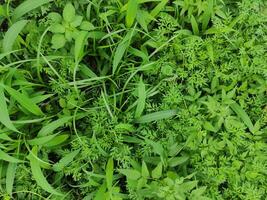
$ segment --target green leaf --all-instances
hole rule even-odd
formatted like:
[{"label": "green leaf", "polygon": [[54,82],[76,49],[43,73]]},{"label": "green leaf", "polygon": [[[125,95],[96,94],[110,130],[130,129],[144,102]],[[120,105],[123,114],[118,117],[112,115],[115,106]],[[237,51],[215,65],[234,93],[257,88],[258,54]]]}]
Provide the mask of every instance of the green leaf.
[{"label": "green leaf", "polygon": [[68,117],[63,117],[44,126],[42,128],[38,133],[38,137],[40,137],[48,135],[53,133],[53,131],[62,126],[71,120],[74,117],[72,117],[66,116]]},{"label": "green leaf", "polygon": [[149,171],[145,162],[143,160],[142,163],[142,177],[147,178],[150,176]]},{"label": "green leaf", "polygon": [[163,168],[161,161],[157,166],[152,172],[152,178],[157,179],[159,179],[162,175],[162,166]]},{"label": "green leaf", "polygon": [[182,157],[178,157],[170,158],[168,161],[168,166],[171,167],[175,167],[182,164],[186,162],[189,158],[188,156],[184,156]]},{"label": "green leaf", "polygon": [[166,110],[164,111],[160,111],[149,114],[142,116],[136,120],[134,121],[137,123],[148,123],[154,121],[156,121],[164,119],[170,118],[176,115],[177,114],[177,110]]},{"label": "green leaf", "polygon": [[15,9],[13,12],[12,20],[15,21],[20,18],[25,14],[28,13],[33,10],[43,5],[52,1],[53,0],[26,0],[17,7]]},{"label": "green leaf", "polygon": [[75,53],[75,63],[79,63],[79,62],[83,55],[84,51],[84,47],[85,45],[88,32],[84,31],[80,31],[79,34],[79,38],[78,36],[75,40],[74,55]]},{"label": "green leaf", "polygon": [[139,171],[131,169],[119,169],[118,171],[122,174],[124,174],[127,178],[132,180],[136,180],[141,177],[141,173]]},{"label": "green leaf", "polygon": [[193,31],[193,32],[195,35],[199,35],[199,31],[198,24],[194,16],[192,14],[191,19],[191,24]]},{"label": "green leaf", "polygon": [[70,164],[73,160],[78,154],[80,151],[80,149],[76,150],[68,154],[61,159],[60,160],[60,161],[53,165],[53,170],[57,172],[61,171],[62,169],[63,171],[63,168]]},{"label": "green leaf", "polygon": [[14,131],[17,132],[18,132],[18,131],[12,123],[10,119],[8,110],[7,105],[5,99],[4,92],[2,87],[0,87],[0,122],[9,129]]},{"label": "green leaf", "polygon": [[65,33],[65,28],[62,24],[56,23],[57,24],[53,24],[50,28],[49,30],[54,33]]},{"label": "green leaf", "polygon": [[38,138],[35,138],[31,140],[27,140],[27,143],[31,145],[42,145],[47,143],[57,136],[59,134],[52,134],[54,135],[50,135]]},{"label": "green leaf", "polygon": [[54,12],[50,12],[48,15],[48,19],[52,21],[54,23],[61,23],[62,21],[62,16],[58,13]]},{"label": "green leaf", "polygon": [[129,0],[128,4],[127,5],[126,21],[126,25],[128,28],[132,26],[136,17],[138,8],[138,1],[136,0]]},{"label": "green leaf", "polygon": [[251,120],[245,111],[243,110],[241,106],[236,103],[232,103],[234,104],[230,104],[231,109],[236,113],[239,118],[243,120],[244,124],[248,127],[251,132],[253,132],[254,126]]},{"label": "green leaf", "polygon": [[12,197],[13,184],[14,184],[15,177],[17,166],[17,164],[15,163],[11,163],[11,161],[8,165],[7,169],[6,178],[6,190],[8,194]]},{"label": "green leaf", "polygon": [[145,83],[144,85],[143,81],[141,77],[137,90],[138,88],[138,98],[137,105],[135,113],[135,118],[139,118],[142,114],[143,111],[145,107],[146,101],[146,94]]},{"label": "green leaf", "polygon": [[65,134],[64,135],[60,135],[55,137],[54,139],[49,141],[42,146],[44,146],[49,148],[50,147],[56,147],[56,146],[61,144],[66,141],[69,137],[69,135]]},{"label": "green leaf", "polygon": [[4,86],[5,90],[9,93],[11,97],[15,99],[20,105],[33,114],[39,116],[39,115],[43,115],[43,113],[39,107],[34,103],[33,104],[32,100],[23,94],[12,88],[7,86]]},{"label": "green leaf", "polygon": [[71,26],[73,27],[77,27],[81,25],[83,18],[82,16],[75,16],[74,20],[71,22]]},{"label": "green leaf", "polygon": [[70,23],[71,22],[75,19],[75,10],[74,6],[70,3],[68,3],[64,8],[63,13],[63,17],[65,21]]},{"label": "green leaf", "polygon": [[12,48],[19,34],[28,22],[27,20],[21,20],[12,25],[5,34],[3,41],[3,53],[7,53],[13,50],[12,49]]},{"label": "green leaf", "polygon": [[[40,187],[44,190],[52,194],[61,196],[64,195],[60,193],[53,188],[48,182],[44,176],[41,169],[39,162],[33,155],[29,154],[28,158],[30,162],[30,164],[32,175],[35,180]],[[32,152],[36,152],[33,148]],[[35,156],[37,156],[36,154]]]},{"label": "green leaf", "polygon": [[62,34],[56,34],[54,35],[53,36],[51,41],[52,45],[52,48],[57,49],[59,49],[65,46],[66,40],[64,35]]},{"label": "green leaf", "polygon": [[156,17],[164,8],[168,2],[168,0],[161,0],[161,2],[151,11],[151,15],[152,17]]},{"label": "green leaf", "polygon": [[107,187],[110,191],[112,187],[113,177],[114,165],[113,160],[111,157],[108,161],[106,168],[106,177]]},{"label": "green leaf", "polygon": [[90,31],[95,29],[95,26],[91,23],[87,21],[83,21],[80,26],[80,28],[81,30]]},{"label": "green leaf", "polygon": [[13,157],[9,155],[1,150],[0,151],[0,160],[3,160],[8,162],[15,163],[23,162],[23,161]]}]

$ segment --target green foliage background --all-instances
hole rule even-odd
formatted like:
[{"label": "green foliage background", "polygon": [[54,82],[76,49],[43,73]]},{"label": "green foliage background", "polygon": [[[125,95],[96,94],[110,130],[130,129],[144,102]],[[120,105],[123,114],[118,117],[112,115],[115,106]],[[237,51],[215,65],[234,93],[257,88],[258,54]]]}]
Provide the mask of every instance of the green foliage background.
[{"label": "green foliage background", "polygon": [[135,199],[198,200],[214,199],[263,200],[267,198],[267,95],[267,2],[263,0],[76,0],[69,1],[64,0],[4,0],[0,6],[0,193],[0,199],[61,199],[106,200]]}]

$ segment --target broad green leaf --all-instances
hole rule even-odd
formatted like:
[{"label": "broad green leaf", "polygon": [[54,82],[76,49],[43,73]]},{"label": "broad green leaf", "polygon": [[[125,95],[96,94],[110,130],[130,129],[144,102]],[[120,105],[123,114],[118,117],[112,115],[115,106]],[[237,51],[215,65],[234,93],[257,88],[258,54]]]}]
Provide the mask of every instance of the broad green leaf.
[{"label": "broad green leaf", "polygon": [[23,162],[23,161],[13,157],[4,152],[5,151],[0,150],[0,160],[3,160],[8,162],[15,163]]},{"label": "broad green leaf", "polygon": [[57,24],[53,24],[50,28],[49,30],[53,33],[65,33],[65,28],[62,24],[56,23]]},{"label": "broad green leaf", "polygon": [[62,169],[63,171],[63,168],[70,164],[73,160],[78,154],[80,152],[79,148],[78,150],[76,150],[68,154],[61,159],[60,160],[60,161],[53,165],[53,170],[57,172],[61,171]]},{"label": "broad green leaf", "polygon": [[236,113],[239,118],[243,120],[244,124],[248,127],[251,132],[253,132],[254,126],[251,120],[247,114],[243,109],[241,106],[236,103],[232,103],[234,104],[230,104],[231,109]]},{"label": "broad green leaf", "polygon": [[135,118],[139,118],[142,114],[143,111],[145,107],[146,101],[146,94],[145,83],[144,85],[143,81],[141,77],[137,90],[138,88],[138,98],[137,105],[135,113]]},{"label": "broad green leaf", "polygon": [[83,20],[83,16],[80,16],[76,15],[74,19],[71,23],[71,26],[76,28],[76,27],[80,26]]},{"label": "broad green leaf", "polygon": [[127,178],[132,180],[136,180],[141,177],[141,173],[139,171],[131,169],[119,169],[118,171],[122,174],[124,174]]},{"label": "broad green leaf", "polygon": [[94,25],[91,23],[87,21],[83,21],[80,26],[81,31],[82,30],[89,31],[96,29]]},{"label": "broad green leaf", "polygon": [[131,27],[133,24],[137,14],[138,6],[138,0],[129,0],[127,6],[126,21],[126,25],[127,27]]},{"label": "broad green leaf", "polygon": [[44,146],[49,148],[50,147],[54,147],[61,144],[66,141],[69,137],[69,135],[65,134],[63,135],[56,136],[53,140],[51,140],[43,145]]},{"label": "broad green leaf", "polygon": [[193,31],[193,32],[195,35],[199,35],[199,31],[198,24],[194,16],[192,14],[191,19],[191,24]]},{"label": "broad green leaf", "polygon": [[9,129],[14,131],[17,132],[18,132],[18,131],[12,123],[10,119],[8,110],[7,105],[5,99],[3,88],[0,85],[0,122]]},{"label": "broad green leaf", "polygon": [[[103,198],[105,195],[106,188],[106,184],[104,182],[99,188],[96,193],[94,199],[95,200],[103,200]],[[91,197],[90,199],[92,199]]]},{"label": "broad green leaf", "polygon": [[50,141],[58,135],[59,134],[54,134],[52,135],[45,136],[43,137],[35,138],[31,140],[28,140],[27,143],[31,145],[41,145],[45,144]]},{"label": "broad green leaf", "polygon": [[145,162],[143,160],[142,163],[142,177],[147,178],[150,176],[149,171]]},{"label": "broad green leaf", "polygon": [[57,49],[59,49],[65,46],[66,40],[64,35],[62,34],[56,34],[52,36],[52,41],[51,39],[52,47],[52,48]]},{"label": "broad green leaf", "polygon": [[151,16],[154,17],[156,17],[164,8],[168,2],[168,0],[162,0],[151,12]]},{"label": "broad green leaf", "polygon": [[11,161],[8,165],[7,169],[6,178],[6,187],[7,195],[8,193],[11,197],[12,195],[12,193],[14,181],[17,167],[17,163],[11,163]]},{"label": "broad green leaf", "polygon": [[186,156],[182,156],[184,157],[178,157],[170,158],[168,161],[168,166],[171,167],[175,167],[184,163],[190,158]]},{"label": "broad green leaf", "polygon": [[62,21],[62,16],[58,13],[54,12],[50,12],[47,17],[47,18],[53,22],[54,23],[61,23]]},{"label": "broad green leaf", "polygon": [[27,20],[22,20],[13,24],[8,30],[5,34],[3,41],[3,53],[7,53],[11,51],[12,51],[13,44],[14,44],[19,34],[28,22]]},{"label": "broad green leaf", "polygon": [[152,178],[157,179],[159,179],[162,175],[162,166],[163,168],[161,161],[157,166],[152,172],[152,174],[151,172]]},{"label": "broad green leaf", "polygon": [[53,131],[62,126],[68,122],[73,118],[68,116],[67,117],[63,117],[44,126],[42,128],[38,133],[38,137],[41,137],[46,136],[53,133]]},{"label": "broad green leaf", "polygon": [[166,110],[164,111],[160,111],[145,115],[142,116],[136,120],[134,121],[137,123],[148,123],[154,121],[156,121],[164,119],[170,118],[176,115],[177,114],[177,110]]},{"label": "broad green leaf", "polygon": [[39,107],[34,103],[33,103],[31,99],[23,94],[12,88],[7,86],[4,86],[5,90],[9,93],[9,95],[13,98],[24,108],[30,112],[35,115],[43,115],[43,113]]},{"label": "broad green leaf", "polygon": [[113,177],[114,167],[114,163],[112,158],[111,157],[108,161],[106,168],[106,177],[107,187],[110,191],[112,187]]},{"label": "broad green leaf", "polygon": [[[62,194],[60,193],[51,186],[46,179],[43,174],[40,166],[39,162],[33,155],[29,154],[28,158],[30,162],[30,164],[32,175],[35,180],[40,187],[44,190],[52,194],[62,196]],[[32,152],[34,152],[33,150]],[[37,156],[36,154],[35,156]]]},{"label": "broad green leaf", "polygon": [[53,0],[27,0],[23,2],[17,7],[15,9],[13,12],[13,16],[12,17],[13,21],[15,21],[20,18],[25,14],[28,13],[33,10],[43,5],[52,1]]},{"label": "broad green leaf", "polygon": [[75,53],[75,63],[79,63],[79,62],[83,55],[84,47],[86,43],[86,40],[88,32],[84,31],[80,31],[79,34],[79,38],[78,36],[75,40],[74,55]]},{"label": "broad green leaf", "polygon": [[66,22],[72,22],[75,18],[75,9],[74,7],[71,3],[67,3],[65,7],[64,8],[63,13],[63,17]]}]

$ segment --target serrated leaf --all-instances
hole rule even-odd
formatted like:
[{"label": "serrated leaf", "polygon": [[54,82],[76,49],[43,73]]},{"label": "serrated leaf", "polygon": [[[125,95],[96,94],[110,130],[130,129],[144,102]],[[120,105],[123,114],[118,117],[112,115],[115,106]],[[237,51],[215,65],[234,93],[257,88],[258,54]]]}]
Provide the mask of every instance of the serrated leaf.
[{"label": "serrated leaf", "polygon": [[61,171],[62,169],[63,171],[63,168],[70,164],[73,160],[78,154],[80,151],[80,149],[76,150],[68,154],[61,159],[59,159],[61,160],[53,165],[53,170],[57,172]]},{"label": "serrated leaf", "polygon": [[159,179],[162,175],[162,166],[163,168],[161,161],[157,166],[152,172],[152,174],[151,172],[152,178],[157,179]]},{"label": "serrated leaf", "polygon": [[13,12],[13,16],[12,17],[13,21],[15,21],[20,18],[27,13],[28,13],[33,10],[43,5],[52,1],[53,0],[27,0],[23,2],[17,7],[15,9]]},{"label": "serrated leaf", "polygon": [[127,6],[126,21],[126,25],[128,28],[132,26],[135,20],[137,14],[138,6],[138,1],[136,0],[129,0]]},{"label": "serrated leaf", "polygon": [[177,110],[167,110],[163,111],[160,111],[156,112],[141,116],[141,117],[134,121],[137,123],[148,123],[154,121],[156,121],[164,119],[170,118],[176,115],[177,114]]},{"label": "serrated leaf", "polygon": [[142,177],[147,178],[150,176],[149,171],[145,162],[143,160],[142,163]]},{"label": "serrated leaf", "polygon": [[[33,155],[29,154],[28,158],[30,162],[30,164],[32,175],[35,180],[40,187],[44,190],[52,194],[60,196],[62,196],[64,195],[60,193],[51,186],[46,179],[43,174],[41,168],[39,164],[39,162]],[[34,150],[31,152],[35,152]],[[35,156],[37,156],[36,154]]]},{"label": "serrated leaf", "polygon": [[124,174],[127,178],[132,180],[136,180],[141,177],[141,173],[139,171],[131,169],[119,169],[118,171],[122,174]]},{"label": "serrated leaf", "polygon": [[70,23],[71,22],[75,19],[75,10],[74,6],[70,3],[67,3],[63,10],[63,17],[65,21]]},{"label": "serrated leaf", "polygon": [[13,98],[24,108],[33,114],[39,116],[39,115],[43,115],[43,113],[39,107],[34,103],[33,103],[31,99],[23,94],[12,88],[8,86],[4,86],[5,90],[9,93],[9,95]]},{"label": "serrated leaf", "polygon": [[68,117],[63,117],[52,122],[47,124],[48,125],[43,126],[41,130],[38,133],[38,137],[42,137],[53,133],[53,131],[54,131],[58,128],[62,126],[71,120],[74,117],[72,117],[66,116]]},{"label": "serrated leaf", "polygon": [[13,124],[10,119],[8,110],[7,105],[5,99],[5,97],[4,92],[2,87],[0,85],[0,121],[3,125],[9,129],[14,131],[17,132],[18,132],[18,131]]},{"label": "serrated leaf", "polygon": [[12,49],[12,48],[19,34],[28,22],[27,20],[22,20],[13,24],[8,30],[5,34],[3,41],[3,53],[7,53],[13,50]]}]

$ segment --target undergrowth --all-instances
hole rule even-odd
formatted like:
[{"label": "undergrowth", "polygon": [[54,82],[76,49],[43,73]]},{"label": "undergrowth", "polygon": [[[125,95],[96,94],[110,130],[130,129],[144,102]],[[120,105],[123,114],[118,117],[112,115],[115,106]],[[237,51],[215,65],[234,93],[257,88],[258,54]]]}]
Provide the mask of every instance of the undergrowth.
[{"label": "undergrowth", "polygon": [[263,0],[163,0],[54,0],[4,0],[0,6],[0,197],[5,200],[14,199],[50,199],[117,200],[126,199],[203,200],[212,199],[263,200],[267,198],[267,147],[266,143],[267,125],[267,2]]}]

